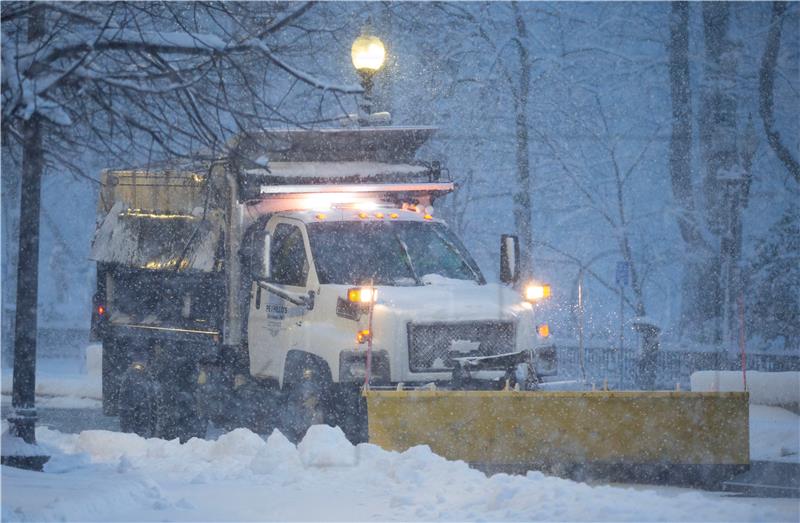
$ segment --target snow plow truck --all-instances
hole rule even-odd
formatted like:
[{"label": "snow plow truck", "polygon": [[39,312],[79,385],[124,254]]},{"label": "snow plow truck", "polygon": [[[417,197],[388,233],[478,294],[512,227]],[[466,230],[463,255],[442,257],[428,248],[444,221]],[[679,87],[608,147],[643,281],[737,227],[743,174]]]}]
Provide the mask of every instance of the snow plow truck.
[{"label": "snow plow truck", "polygon": [[369,441],[394,450],[425,443],[444,456],[499,470],[537,466],[678,467],[694,472],[738,470],[748,465],[747,396],[739,393],[552,391],[547,388],[557,372],[557,350],[550,342],[538,303],[549,295],[548,285],[519,281],[519,244],[512,234],[500,237],[500,283],[489,283],[461,241],[435,213],[433,203],[456,188],[441,164],[414,159],[434,129],[422,127],[375,127],[245,133],[230,142],[227,155],[103,172],[92,258],[97,264],[97,287],[93,304],[92,335],[103,343],[103,412],[118,416],[122,430],[148,436],[185,439],[204,436],[209,421],[220,427],[245,426],[262,433],[278,428],[296,442],[313,423],[339,425],[352,442]]}]

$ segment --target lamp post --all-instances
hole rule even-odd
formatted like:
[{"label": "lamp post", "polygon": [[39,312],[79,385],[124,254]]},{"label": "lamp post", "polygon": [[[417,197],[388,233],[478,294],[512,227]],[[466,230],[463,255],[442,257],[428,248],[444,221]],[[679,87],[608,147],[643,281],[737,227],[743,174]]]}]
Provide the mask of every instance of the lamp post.
[{"label": "lamp post", "polygon": [[[35,399],[37,325],[38,269],[39,243],[39,221],[41,198],[41,179],[44,167],[42,116],[35,112],[23,125],[24,143],[22,157],[22,170],[20,210],[19,250],[17,261],[17,275],[12,394],[12,412],[8,419],[10,435],[20,438],[27,448],[5,446],[0,457],[1,464],[40,471],[49,457],[36,445],[35,428],[37,418]],[[44,11],[34,6],[27,26],[27,39],[29,43],[34,42],[46,34]]]},{"label": "lamp post", "polygon": [[369,117],[372,111],[372,89],[374,84],[373,79],[375,74],[381,69],[384,64],[386,56],[386,51],[383,42],[377,37],[371,34],[365,29],[362,33],[353,43],[351,49],[351,54],[352,62],[360,77],[362,86],[364,89],[363,104],[361,108],[365,112],[365,116]]}]

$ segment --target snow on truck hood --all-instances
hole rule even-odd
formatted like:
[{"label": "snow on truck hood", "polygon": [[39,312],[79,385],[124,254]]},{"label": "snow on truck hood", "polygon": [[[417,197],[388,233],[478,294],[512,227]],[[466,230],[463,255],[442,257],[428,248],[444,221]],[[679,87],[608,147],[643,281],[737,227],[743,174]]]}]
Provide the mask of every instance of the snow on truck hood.
[{"label": "snow on truck hood", "polygon": [[491,283],[480,285],[474,281],[449,279],[438,275],[426,275],[421,278],[425,286],[379,286],[376,309],[379,313],[382,307],[386,307],[393,313],[413,320],[418,319],[424,322],[433,321],[456,321],[514,319],[525,313],[530,313],[532,308],[518,293],[502,285]]}]

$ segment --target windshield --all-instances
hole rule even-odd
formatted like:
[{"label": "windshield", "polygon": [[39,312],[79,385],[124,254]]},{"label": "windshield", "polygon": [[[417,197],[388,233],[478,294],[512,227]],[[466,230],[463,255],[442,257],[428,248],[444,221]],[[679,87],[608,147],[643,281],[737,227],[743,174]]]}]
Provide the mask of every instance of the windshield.
[{"label": "windshield", "polygon": [[307,225],[310,244],[320,283],[329,284],[360,285],[373,279],[375,285],[421,285],[433,275],[451,279],[485,282],[477,266],[459,240],[443,224],[426,222],[321,222]]}]

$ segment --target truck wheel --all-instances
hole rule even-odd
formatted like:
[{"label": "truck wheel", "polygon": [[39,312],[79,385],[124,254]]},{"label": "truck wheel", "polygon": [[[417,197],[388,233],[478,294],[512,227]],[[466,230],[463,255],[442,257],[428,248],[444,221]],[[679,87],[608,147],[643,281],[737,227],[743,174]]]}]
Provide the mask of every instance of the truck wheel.
[{"label": "truck wheel", "polygon": [[280,392],[276,385],[272,386],[252,379],[237,389],[235,398],[236,404],[237,426],[245,427],[259,434],[269,434],[278,424],[278,414],[280,410]]},{"label": "truck wheel", "polygon": [[356,384],[345,384],[341,383],[337,386],[334,403],[335,407],[336,422],[342,429],[349,441],[354,445],[368,441],[368,427],[366,399],[362,396],[360,386]]},{"label": "truck wheel", "polygon": [[178,437],[182,443],[187,441],[192,438],[205,439],[208,426],[208,422],[206,417],[202,415],[198,408],[198,402],[194,394],[185,393],[184,403],[178,414]]},{"label": "truck wheel", "polygon": [[319,379],[304,379],[297,383],[289,384],[286,388],[284,405],[281,418],[281,429],[285,436],[294,443],[298,443],[304,436],[310,425],[327,423],[329,416],[329,403],[327,389]]},{"label": "truck wheel", "polygon": [[169,440],[178,438],[182,444],[194,437],[205,438],[207,430],[207,419],[200,411],[198,401],[194,392],[171,390],[162,389],[162,393],[159,398],[157,412],[157,431],[159,437]]},{"label": "truck wheel", "polygon": [[119,387],[118,406],[119,421],[122,432],[133,433],[146,438],[155,436],[156,428],[156,406],[154,386],[143,370],[131,368],[123,376]]},{"label": "truck wheel", "polygon": [[122,346],[116,341],[109,339],[104,339],[102,345],[102,400],[103,414],[107,416],[116,416],[118,413],[120,389],[122,380],[125,373],[126,361]]}]

